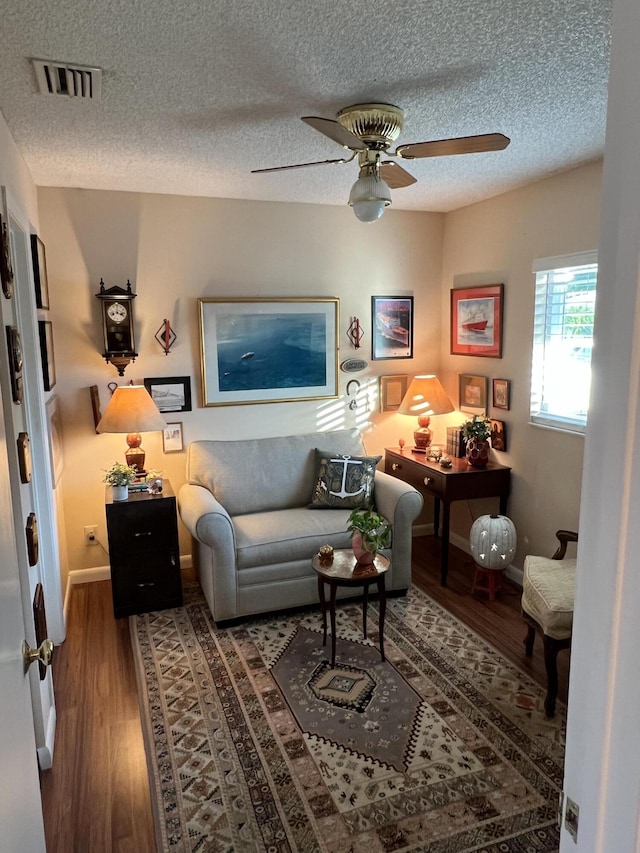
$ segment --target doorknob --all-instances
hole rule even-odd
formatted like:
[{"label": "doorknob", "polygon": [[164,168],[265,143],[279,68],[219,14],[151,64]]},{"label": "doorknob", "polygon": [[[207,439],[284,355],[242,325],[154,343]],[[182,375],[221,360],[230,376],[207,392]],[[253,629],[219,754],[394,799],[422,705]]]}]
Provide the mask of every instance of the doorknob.
[{"label": "doorknob", "polygon": [[38,661],[45,666],[49,666],[52,662],[54,647],[54,643],[49,639],[45,639],[37,649],[31,648],[26,641],[23,641],[22,648],[24,671],[25,675],[33,661]]}]

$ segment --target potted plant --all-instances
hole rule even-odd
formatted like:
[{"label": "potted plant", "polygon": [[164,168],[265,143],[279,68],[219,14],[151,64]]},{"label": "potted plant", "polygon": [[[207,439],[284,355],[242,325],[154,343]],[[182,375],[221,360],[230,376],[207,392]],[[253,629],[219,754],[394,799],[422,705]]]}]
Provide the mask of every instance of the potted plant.
[{"label": "potted plant", "polygon": [[462,434],[466,442],[466,457],[469,464],[474,467],[486,467],[489,460],[489,440],[491,433],[490,421],[486,416],[480,415],[475,415],[461,425]]},{"label": "potted plant", "polygon": [[352,546],[357,562],[361,564],[370,564],[381,549],[389,547],[391,540],[391,525],[385,521],[383,517],[371,509],[356,508],[351,513],[348,520],[347,530],[352,533]]},{"label": "potted plant", "polygon": [[112,496],[114,501],[126,500],[128,496],[128,487],[135,481],[137,474],[136,468],[119,462],[114,462],[109,469],[105,470],[104,482],[112,487]]}]

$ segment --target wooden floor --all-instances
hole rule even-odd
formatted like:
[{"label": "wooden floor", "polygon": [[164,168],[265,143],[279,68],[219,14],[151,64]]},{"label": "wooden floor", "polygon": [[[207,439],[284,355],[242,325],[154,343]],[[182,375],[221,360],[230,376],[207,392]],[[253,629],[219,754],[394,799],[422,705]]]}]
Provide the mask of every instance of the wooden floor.
[{"label": "wooden floor", "polygon": [[[58,649],[53,663],[57,714],[57,728],[53,769],[41,773],[41,787],[48,853],[156,853],[148,781],[127,619],[114,620],[109,581],[75,586],[71,599],[66,642]],[[541,642],[537,640],[533,660],[525,658],[523,642],[526,631],[520,615],[520,590],[511,586],[492,603],[483,595],[470,596],[474,565],[466,554],[451,546],[447,589],[439,585],[440,541],[430,536],[413,539],[413,579],[416,584],[544,686],[545,676]],[[566,701],[568,676],[568,652],[562,652],[558,657],[561,701]]]}]

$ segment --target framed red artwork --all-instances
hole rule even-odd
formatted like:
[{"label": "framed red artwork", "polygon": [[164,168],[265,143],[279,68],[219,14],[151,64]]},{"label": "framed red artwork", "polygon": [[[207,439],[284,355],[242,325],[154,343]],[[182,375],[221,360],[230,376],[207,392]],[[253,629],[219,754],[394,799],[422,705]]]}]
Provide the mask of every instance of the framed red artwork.
[{"label": "framed red artwork", "polygon": [[450,354],[502,358],[502,337],[504,284],[497,284],[451,289],[451,331]]}]

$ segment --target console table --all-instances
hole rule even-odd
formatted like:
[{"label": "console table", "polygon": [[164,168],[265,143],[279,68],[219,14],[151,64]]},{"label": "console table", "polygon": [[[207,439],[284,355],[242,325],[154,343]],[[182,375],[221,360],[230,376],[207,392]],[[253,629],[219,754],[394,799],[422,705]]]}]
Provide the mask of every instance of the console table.
[{"label": "console table", "polygon": [[392,448],[385,450],[385,472],[413,486],[424,495],[428,495],[434,498],[434,534],[439,535],[440,501],[443,505],[441,564],[441,585],[446,586],[448,567],[450,506],[453,501],[490,497],[499,497],[499,514],[506,514],[507,503],[510,487],[510,468],[491,462],[484,468],[474,468],[463,458],[453,458],[451,468],[443,468],[436,462],[427,460],[425,455],[404,449]]}]

